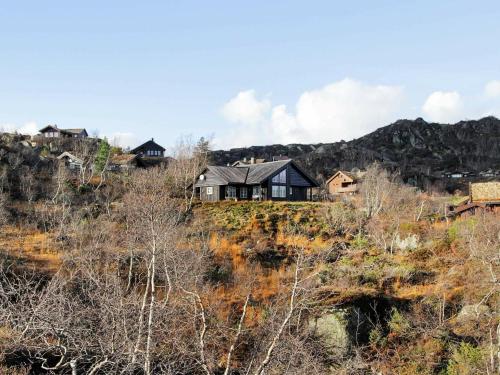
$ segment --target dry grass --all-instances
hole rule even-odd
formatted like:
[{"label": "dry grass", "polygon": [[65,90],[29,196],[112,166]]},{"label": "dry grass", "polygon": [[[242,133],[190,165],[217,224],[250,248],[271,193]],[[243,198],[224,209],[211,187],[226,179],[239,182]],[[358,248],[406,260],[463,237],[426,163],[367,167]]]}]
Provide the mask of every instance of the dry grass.
[{"label": "dry grass", "polygon": [[33,270],[51,273],[55,273],[59,268],[61,264],[61,254],[59,250],[59,246],[53,238],[48,234],[37,230],[26,228],[20,228],[11,226],[7,226],[2,228],[0,236],[0,251],[12,259],[16,265]]}]

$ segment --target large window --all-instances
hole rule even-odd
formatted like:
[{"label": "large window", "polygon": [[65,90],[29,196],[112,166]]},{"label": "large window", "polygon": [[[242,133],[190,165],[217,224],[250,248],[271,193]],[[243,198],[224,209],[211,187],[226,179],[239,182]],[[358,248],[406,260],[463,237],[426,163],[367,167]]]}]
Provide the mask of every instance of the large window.
[{"label": "large window", "polygon": [[226,198],[236,198],[236,187],[232,186],[227,186],[226,191]]},{"label": "large window", "polygon": [[272,197],[275,198],[286,198],[286,186],[272,185]]},{"label": "large window", "polygon": [[272,182],[275,183],[279,183],[286,184],[286,177],[287,179],[286,169],[285,169],[278,174],[272,178]]},{"label": "large window", "polygon": [[260,198],[261,192],[260,186],[253,186],[252,195],[253,198]]},{"label": "large window", "polygon": [[240,190],[240,198],[246,199],[248,195],[248,192],[247,187],[241,187]]}]

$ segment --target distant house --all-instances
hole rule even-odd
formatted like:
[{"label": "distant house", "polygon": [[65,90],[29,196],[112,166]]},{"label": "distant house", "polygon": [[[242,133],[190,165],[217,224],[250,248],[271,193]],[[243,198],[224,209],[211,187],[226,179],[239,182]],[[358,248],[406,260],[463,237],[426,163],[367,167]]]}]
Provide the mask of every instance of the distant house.
[{"label": "distant house", "polygon": [[82,128],[76,129],[61,129],[56,126],[58,125],[48,125],[39,131],[42,136],[46,138],[84,138],[88,137],[88,133],[87,133],[86,129]]},{"label": "distant house", "polygon": [[278,156],[274,156],[272,157],[272,161],[282,161],[291,159],[287,156],[279,155]]},{"label": "distant house", "polygon": [[359,183],[365,172],[357,171],[350,172],[339,170],[333,176],[329,178],[326,182],[327,189],[329,194],[333,195],[344,194],[353,194],[357,192],[359,188]]},{"label": "distant house", "polygon": [[262,158],[253,158],[255,157],[248,158],[246,157],[242,159],[244,160],[239,160],[230,165],[235,166],[243,166],[253,164],[260,164],[266,162],[266,159]]},{"label": "distant house", "polygon": [[463,172],[456,171],[452,172],[445,172],[443,175],[443,177],[451,179],[459,179],[464,178],[467,174],[467,172]]},{"label": "distant house", "polygon": [[83,160],[66,151],[67,152],[64,152],[56,158],[58,159],[65,162],[65,164],[69,169],[74,170],[80,170],[83,164]]},{"label": "distant house", "polygon": [[289,201],[303,201],[311,199],[311,189],[318,186],[317,182],[291,160],[268,162],[230,166],[208,166],[198,177],[195,186],[197,196],[203,201],[218,201],[227,199],[238,200],[266,200]]},{"label": "distant house", "polygon": [[166,149],[155,142],[153,137],[152,139],[144,143],[132,150],[131,149],[131,153],[137,155],[141,157],[164,157],[164,153]]}]

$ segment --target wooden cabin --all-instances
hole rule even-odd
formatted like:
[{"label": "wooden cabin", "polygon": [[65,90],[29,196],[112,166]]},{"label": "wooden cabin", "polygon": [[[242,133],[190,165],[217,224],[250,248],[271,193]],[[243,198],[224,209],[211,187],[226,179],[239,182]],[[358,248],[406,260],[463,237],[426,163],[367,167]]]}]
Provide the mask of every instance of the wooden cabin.
[{"label": "wooden cabin", "polygon": [[66,151],[57,157],[57,159],[64,162],[67,168],[71,170],[78,171],[80,170],[83,164],[83,160]]},{"label": "wooden cabin", "polygon": [[140,160],[138,155],[132,154],[121,154],[119,155],[113,155],[110,159],[107,168],[108,171],[127,173],[136,168],[140,166]]},{"label": "wooden cabin", "polygon": [[195,184],[196,194],[202,201],[245,200],[303,201],[311,200],[311,189],[320,185],[292,160],[284,160],[286,161],[267,162],[229,166],[209,166],[199,175]]},{"label": "wooden cabin", "polygon": [[364,173],[360,171],[350,172],[339,170],[331,177],[326,181],[327,190],[329,195],[350,194],[356,194],[359,188],[359,183]]},{"label": "wooden cabin", "polygon": [[61,129],[56,126],[58,125],[48,125],[39,131],[41,135],[45,138],[84,138],[88,137],[88,133],[87,133],[86,129],[82,128],[70,129]]},{"label": "wooden cabin", "polygon": [[460,215],[461,216],[467,214],[473,214],[477,211],[485,211],[500,212],[500,181],[492,181],[486,182],[471,183],[469,186],[469,196],[464,199],[464,201],[457,204],[448,206],[447,211],[445,216],[451,217]]},{"label": "wooden cabin", "polygon": [[142,144],[131,151],[132,154],[135,154],[141,157],[150,157],[163,158],[164,156],[165,148],[155,142],[154,143],[154,138],[150,138],[152,139]]}]

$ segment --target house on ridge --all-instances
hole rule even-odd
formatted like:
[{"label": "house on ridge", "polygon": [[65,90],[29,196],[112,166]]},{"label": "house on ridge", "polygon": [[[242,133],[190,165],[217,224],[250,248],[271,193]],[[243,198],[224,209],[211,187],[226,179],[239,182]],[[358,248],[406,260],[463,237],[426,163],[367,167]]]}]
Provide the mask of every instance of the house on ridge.
[{"label": "house on ridge", "polygon": [[139,156],[140,157],[150,157],[163,158],[164,156],[165,148],[155,142],[154,143],[154,138],[150,138],[152,139],[144,143],[130,151],[131,154],[134,154]]},{"label": "house on ridge", "polygon": [[40,130],[39,133],[45,138],[87,138],[88,136],[87,130],[83,128],[71,129],[61,129],[56,126],[58,125],[48,125]]},{"label": "house on ridge", "polygon": [[265,200],[288,201],[300,201],[311,200],[311,189],[320,185],[293,161],[290,159],[281,161],[256,163],[252,164],[240,164],[232,166],[209,166],[198,176],[195,186],[196,196],[203,201],[219,201],[228,199],[239,200]]}]

